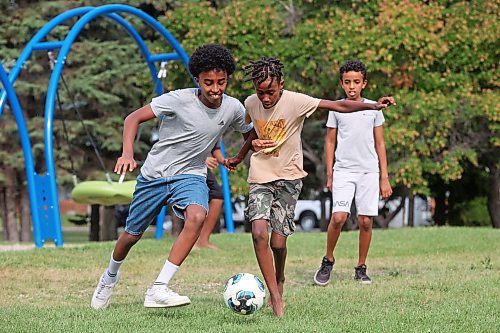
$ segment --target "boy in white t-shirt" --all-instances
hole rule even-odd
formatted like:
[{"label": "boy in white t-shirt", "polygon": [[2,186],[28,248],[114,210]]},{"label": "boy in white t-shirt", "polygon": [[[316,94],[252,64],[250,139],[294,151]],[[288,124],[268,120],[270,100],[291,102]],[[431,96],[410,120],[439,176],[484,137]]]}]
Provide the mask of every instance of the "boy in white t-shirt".
[{"label": "boy in white t-shirt", "polygon": [[[384,200],[391,195],[392,191],[388,178],[386,152],[383,134],[384,117],[381,110],[368,109],[363,111],[349,114],[343,114],[336,112],[330,112],[327,123],[328,130],[325,145],[325,153],[327,176],[327,187],[332,192],[333,212],[327,232],[327,242],[326,253],[318,270],[314,276],[315,283],[324,286],[328,284],[335,260],[333,253],[341,232],[342,227],[350,214],[351,204],[354,197],[358,214],[358,221],[360,230],[359,241],[359,254],[358,263],[355,269],[354,279],[364,284],[371,284],[371,279],[367,276],[365,263],[372,237],[372,223],[373,217],[378,215],[378,207],[379,193]],[[346,94],[347,100],[370,103],[376,103],[361,97],[361,92],[367,86],[366,67],[362,62],[349,60],[340,69],[340,83]]]},{"label": "boy in white t-shirt", "polygon": [[[286,243],[287,237],[295,231],[294,217],[294,208],[302,187],[302,178],[307,175],[303,168],[303,156],[301,140],[301,133],[305,118],[309,116],[318,108],[343,112],[350,112],[369,109],[378,110],[394,102],[392,98],[384,97],[376,104],[370,104],[354,101],[333,101],[314,98],[307,95],[285,90],[282,71],[283,65],[278,59],[262,57],[245,68],[246,74],[254,84],[256,93],[245,100],[247,123],[253,122],[258,138],[252,141],[255,152],[251,156],[248,180],[250,186],[247,216],[252,225],[252,234],[254,247],[258,263],[267,285],[270,295],[270,301],[274,314],[279,317],[283,315],[284,306],[282,298],[285,278],[284,271],[287,252]],[[237,164],[242,160],[248,150],[248,142],[254,138],[250,136],[238,155],[227,162],[228,165]],[[269,248],[268,223],[272,229]]]}]

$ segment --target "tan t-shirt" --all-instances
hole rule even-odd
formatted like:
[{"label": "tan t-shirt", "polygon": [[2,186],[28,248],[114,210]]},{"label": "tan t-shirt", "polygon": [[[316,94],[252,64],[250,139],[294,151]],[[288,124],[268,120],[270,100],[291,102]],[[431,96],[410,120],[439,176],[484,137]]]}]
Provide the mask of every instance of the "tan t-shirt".
[{"label": "tan t-shirt", "polygon": [[305,118],[310,116],[317,108],[321,100],[304,94],[284,90],[283,94],[277,104],[272,109],[265,109],[255,93],[245,100],[245,106],[247,115],[251,120],[258,135],[259,139],[270,139],[276,141],[276,146],[253,153],[251,157],[248,182],[262,184],[281,179],[290,180],[304,178],[307,174],[303,169],[303,156],[301,140],[301,134]]}]

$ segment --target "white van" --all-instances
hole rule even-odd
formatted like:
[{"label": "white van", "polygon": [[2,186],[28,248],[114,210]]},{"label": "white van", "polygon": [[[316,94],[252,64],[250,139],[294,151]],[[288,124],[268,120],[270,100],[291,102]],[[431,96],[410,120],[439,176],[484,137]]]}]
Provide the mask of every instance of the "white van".
[{"label": "white van", "polygon": [[[321,219],[321,200],[298,200],[295,209],[295,221],[300,226],[302,231],[311,231],[318,227]],[[430,203],[426,199],[419,197],[415,197],[414,216],[414,226],[424,226],[432,224],[432,216],[430,208]],[[246,207],[246,201],[245,197],[241,196],[233,199],[233,220],[235,225],[244,224],[244,211]],[[393,219],[389,224],[389,228],[399,228],[408,225],[409,198],[406,198],[404,207]],[[401,201],[401,196],[387,202],[380,200],[379,205],[379,209],[386,208],[389,213],[397,209]],[[326,219],[330,220],[330,200],[326,199],[325,208],[326,206]]]}]

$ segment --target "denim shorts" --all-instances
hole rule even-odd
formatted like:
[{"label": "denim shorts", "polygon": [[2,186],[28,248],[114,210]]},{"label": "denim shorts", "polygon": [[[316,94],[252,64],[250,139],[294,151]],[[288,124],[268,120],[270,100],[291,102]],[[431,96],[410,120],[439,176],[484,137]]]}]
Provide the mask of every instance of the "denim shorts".
[{"label": "denim shorts", "polygon": [[208,213],[208,188],[206,184],[206,178],[198,175],[182,174],[170,177],[147,180],[141,175],[138,176],[137,181],[126,224],[125,231],[132,235],[139,235],[143,233],[158,215],[163,206],[172,205],[172,210],[179,218],[184,219],[184,211],[188,205],[198,205],[204,208]]}]

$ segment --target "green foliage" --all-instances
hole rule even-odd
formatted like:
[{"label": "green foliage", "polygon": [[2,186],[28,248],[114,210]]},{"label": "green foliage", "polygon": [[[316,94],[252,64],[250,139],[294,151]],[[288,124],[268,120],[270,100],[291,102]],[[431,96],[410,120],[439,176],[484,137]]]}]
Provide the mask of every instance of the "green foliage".
[{"label": "green foliage", "polygon": [[[409,186],[414,193],[433,194],[441,180],[446,184],[461,180],[467,169],[498,167],[500,142],[500,110],[497,106],[498,95],[499,1],[421,1],[417,0],[341,1],[329,2],[314,0],[282,1],[117,1],[141,8],[156,16],[190,54],[200,45],[214,42],[226,45],[233,53],[238,63],[227,92],[242,101],[253,92],[252,84],[244,81],[242,67],[260,56],[278,56],[285,65],[285,87],[321,98],[336,99],[344,95],[338,83],[338,69],[346,59],[359,58],[365,62],[369,71],[369,83],[364,93],[365,97],[375,99],[383,95],[394,95],[399,105],[384,112],[386,118],[385,135],[392,184]],[[121,117],[150,100],[153,89],[146,66],[131,38],[108,19],[97,19],[86,27],[73,47],[64,70],[71,91],[85,106],[81,109],[111,164],[119,152]],[[85,5],[100,5],[102,1],[31,1],[23,8],[9,9],[0,18],[0,34],[1,62],[10,66],[22,48],[39,28],[62,9]],[[37,55],[28,62],[15,87],[31,120],[41,116],[48,77],[48,67],[45,55]],[[316,112],[303,132],[303,139],[322,157],[323,136],[318,135],[327,119],[324,112]],[[193,85],[181,63],[168,64],[167,91]],[[152,53],[171,52],[165,42],[144,25],[132,20],[151,47]],[[81,126],[71,123],[70,139],[80,152],[89,153]],[[245,172],[239,172],[231,178],[235,189],[245,192]],[[236,152],[241,140],[227,135],[226,140],[230,153]],[[62,39],[70,25],[57,28],[51,35],[51,40]],[[148,140],[141,140],[138,155],[142,159],[149,145]],[[65,106],[70,102],[69,96],[60,88]],[[93,168],[84,164],[90,158],[82,158],[78,168]],[[61,149],[61,162],[69,150]],[[317,179],[310,184],[320,184]]]},{"label": "green foliage", "polygon": [[[468,226],[487,226],[491,225],[490,219],[488,214],[487,205],[487,197],[477,197],[469,201],[464,202],[457,204],[454,208],[458,213],[458,218],[457,222],[461,225]],[[454,224],[455,221],[451,220],[449,224]]]}]

